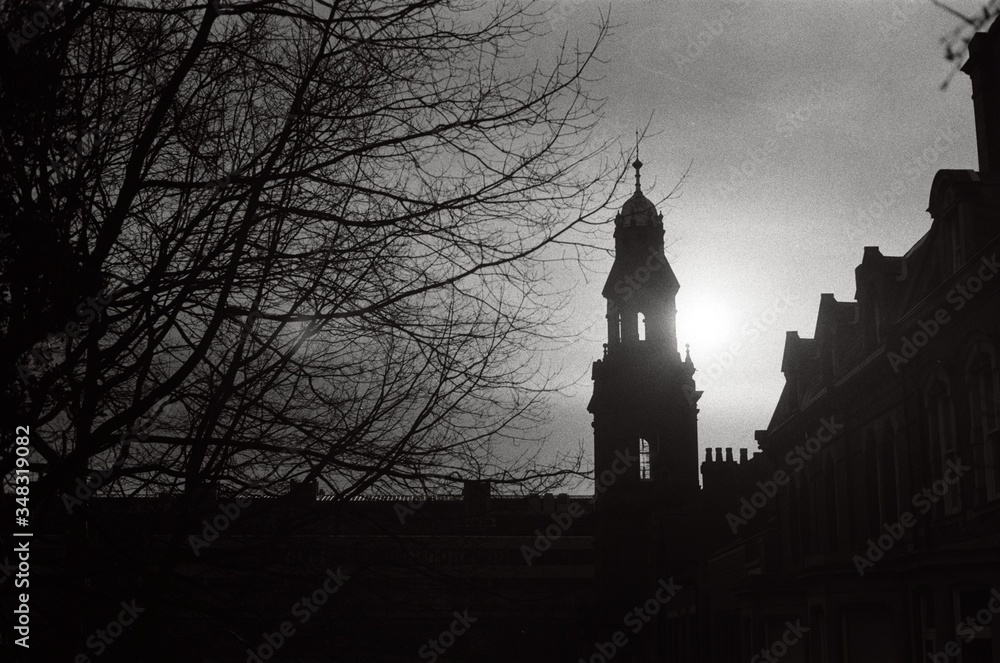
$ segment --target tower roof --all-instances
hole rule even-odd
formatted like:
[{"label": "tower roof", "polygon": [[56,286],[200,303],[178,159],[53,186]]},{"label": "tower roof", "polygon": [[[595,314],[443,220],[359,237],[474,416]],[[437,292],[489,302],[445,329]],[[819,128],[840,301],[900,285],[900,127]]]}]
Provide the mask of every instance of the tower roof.
[{"label": "tower roof", "polygon": [[[665,291],[676,292],[680,286],[663,252],[663,215],[657,211],[654,203],[644,196],[641,188],[640,171],[643,163],[637,158],[632,165],[635,170],[635,192],[623,206],[615,218],[615,260],[602,292],[606,299],[631,298],[633,279],[638,275],[644,274],[642,292],[634,292],[642,299],[656,292],[658,296]],[[623,287],[628,294],[622,292]]]},{"label": "tower roof", "polygon": [[631,166],[636,170],[635,176],[636,180],[634,194],[622,207],[615,220],[616,227],[662,226],[662,215],[657,212],[654,203],[644,196],[641,189],[640,172],[643,163],[637,158]]}]

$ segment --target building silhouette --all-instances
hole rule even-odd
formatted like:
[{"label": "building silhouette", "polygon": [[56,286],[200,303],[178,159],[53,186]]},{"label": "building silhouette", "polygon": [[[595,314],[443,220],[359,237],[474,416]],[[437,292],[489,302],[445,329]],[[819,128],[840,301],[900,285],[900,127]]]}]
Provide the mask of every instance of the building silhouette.
[{"label": "building silhouette", "polygon": [[[979,170],[940,170],[930,186],[930,229],[905,255],[892,257],[866,246],[856,272],[855,302],[821,294],[813,338],[788,331],[781,367],[786,383],[767,428],[754,432],[757,450],[710,448],[699,466],[697,370],[689,354],[677,351],[675,298],[680,284],[663,252],[663,218],[641,190],[641,161],[635,161],[635,192],[615,218],[615,262],[602,291],[607,303],[607,345],[592,369],[595,495],[511,497],[496,494],[489,481],[467,481],[462,495],[381,497],[336,502],[317,494],[315,485],[298,486],[286,499],[255,498],[224,520],[232,501],[224,495],[204,494],[205,530],[188,532],[191,551],[173,560],[175,573],[186,580],[159,587],[158,625],[107,645],[99,660],[310,661],[602,661],[880,663],[919,661],[1000,662],[1000,536],[1000,53],[1000,27],[974,36],[964,72],[972,78],[979,156]],[[122,600],[149,592],[138,570],[173,528],[171,500],[91,498],[84,518],[53,517],[37,537],[37,632],[49,634],[40,649],[69,661]],[[291,635],[280,632],[299,596],[310,595],[331,571],[347,578]]]},{"label": "building silhouette", "polygon": [[785,661],[960,661],[970,663],[1000,662],[1000,629],[992,622],[1000,613],[1000,381],[996,354],[1000,343],[1000,142],[1000,27],[974,36],[963,71],[972,78],[979,156],[979,170],[940,170],[931,184],[928,209],[933,221],[925,235],[903,256],[884,256],[877,247],[866,247],[856,271],[856,302],[839,302],[830,294],[821,295],[813,339],[788,331],[781,367],[786,383],[767,428],[754,433],[762,457],[738,463],[716,457],[703,463],[706,492],[744,472],[765,477],[739,493],[739,500],[757,499],[748,509],[728,496],[735,536],[706,559],[700,580],[709,608],[698,628],[712,644],[697,660],[734,661],[767,654]]}]

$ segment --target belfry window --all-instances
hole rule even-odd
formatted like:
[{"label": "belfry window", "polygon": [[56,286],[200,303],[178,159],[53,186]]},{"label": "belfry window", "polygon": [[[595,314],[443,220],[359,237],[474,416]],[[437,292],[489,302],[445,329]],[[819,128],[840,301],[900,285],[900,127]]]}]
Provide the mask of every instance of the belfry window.
[{"label": "belfry window", "polygon": [[650,461],[651,455],[649,441],[644,438],[640,438],[639,443],[639,469],[640,479],[646,481],[651,480],[651,465]]}]

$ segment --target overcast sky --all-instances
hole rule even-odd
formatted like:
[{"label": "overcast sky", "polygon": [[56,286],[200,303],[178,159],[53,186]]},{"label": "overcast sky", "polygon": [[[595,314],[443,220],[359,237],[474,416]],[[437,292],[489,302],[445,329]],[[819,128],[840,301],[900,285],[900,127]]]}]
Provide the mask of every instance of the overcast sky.
[{"label": "overcast sky", "polygon": [[[663,207],[668,257],[681,284],[677,305],[679,344],[690,343],[698,388],[704,390],[699,418],[700,447],[756,447],[753,430],[766,428],[785,380],[779,368],[786,330],[812,338],[821,293],[832,292],[839,302],[855,299],[854,271],[866,245],[876,245],[887,255],[902,255],[930,226],[927,204],[930,185],[938,168],[977,168],[970,83],[959,73],[944,92],[939,89],[951,70],[939,39],[957,26],[956,20],[926,0],[744,1],[614,0],[611,17],[620,25],[603,54],[610,59],[595,93],[608,99],[603,134],[629,136],[654,112],[650,138],[642,142],[643,182],[650,198],[666,194],[689,163],[693,165],[680,197]],[[585,411],[592,389],[589,365],[600,356],[606,333],[600,289],[612,262],[609,257],[596,279],[576,282],[573,309],[589,330],[566,357],[566,375],[580,376],[576,388],[554,406],[554,445],[592,444],[591,416]],[[550,23],[556,30],[587,34],[586,24],[607,1],[564,0],[555,6]],[[731,362],[721,355],[734,342],[741,344]],[[971,12],[978,4],[967,0],[952,5]],[[610,215],[605,242],[613,247]],[[873,210],[872,221],[858,220],[866,209]]]}]

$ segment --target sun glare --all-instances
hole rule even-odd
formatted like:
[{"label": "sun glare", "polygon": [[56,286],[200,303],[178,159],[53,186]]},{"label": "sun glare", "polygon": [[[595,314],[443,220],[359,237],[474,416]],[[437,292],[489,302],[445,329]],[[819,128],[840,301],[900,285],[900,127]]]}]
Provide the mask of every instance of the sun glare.
[{"label": "sun glare", "polygon": [[677,307],[677,333],[680,349],[683,354],[685,344],[690,344],[697,354],[704,356],[708,352],[722,350],[732,337],[732,316],[727,306],[720,301],[705,297],[699,297],[683,303],[679,301]]}]

